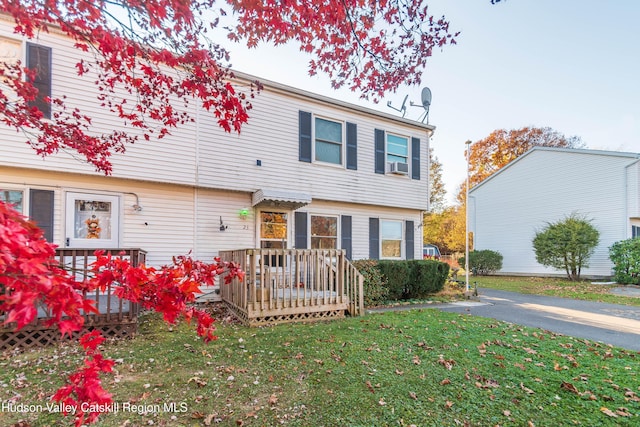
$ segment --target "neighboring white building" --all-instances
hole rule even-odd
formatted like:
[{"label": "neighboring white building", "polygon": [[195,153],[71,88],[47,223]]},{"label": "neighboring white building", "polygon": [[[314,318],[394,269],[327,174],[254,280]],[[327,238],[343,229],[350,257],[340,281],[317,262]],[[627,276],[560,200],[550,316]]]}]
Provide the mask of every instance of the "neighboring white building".
[{"label": "neighboring white building", "polygon": [[536,233],[544,228],[548,222],[555,222],[573,213],[584,215],[600,233],[600,242],[590,260],[590,266],[582,271],[583,277],[606,277],[612,275],[612,264],[609,258],[608,248],[615,242],[640,235],[640,154],[608,151],[535,147],[469,191],[469,218],[470,228],[473,232],[475,249],[490,249],[500,252],[504,256],[501,274],[526,275],[554,275],[565,276],[564,272],[543,266],[537,263],[532,243]]},{"label": "neighboring white building", "polygon": [[[209,113],[192,110],[196,122],[183,125],[161,140],[137,143],[128,147],[125,155],[113,155],[113,176],[106,177],[94,171],[93,167],[64,152],[42,159],[25,142],[25,136],[10,128],[0,127],[0,197],[14,202],[26,214],[34,218],[46,232],[48,240],[62,247],[142,248],[148,252],[147,263],[155,266],[170,262],[172,256],[191,252],[196,258],[208,260],[222,250],[259,247],[332,248],[345,249],[350,258],[422,258],[421,213],[429,209],[428,163],[429,139],[435,127],[264,80],[264,89],[253,101],[250,119],[240,135],[223,132]],[[48,86],[53,98],[66,95],[68,102],[92,117],[96,132],[120,125],[96,98],[95,78],[78,78],[74,68],[83,53],[76,49],[61,34],[40,33],[37,40],[25,40],[13,34],[11,22],[0,20],[0,49],[28,62],[28,53],[34,49],[50,61]],[[238,82],[248,84],[257,78],[239,74]]]}]

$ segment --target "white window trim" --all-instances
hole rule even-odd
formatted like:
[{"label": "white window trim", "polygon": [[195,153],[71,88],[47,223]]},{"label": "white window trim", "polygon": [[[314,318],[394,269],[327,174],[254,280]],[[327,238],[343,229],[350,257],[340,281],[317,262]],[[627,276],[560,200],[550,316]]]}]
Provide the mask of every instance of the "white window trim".
[{"label": "white window trim", "polygon": [[0,183],[0,191],[18,191],[22,192],[23,197],[22,198],[22,210],[21,214],[26,217],[30,216],[29,215],[29,195],[30,189],[29,187],[12,185],[5,185]]},{"label": "white window trim", "polygon": [[[405,226],[406,222],[402,219],[380,218],[379,221],[379,249],[380,259],[391,260],[404,260],[406,256],[405,250],[406,242],[405,238],[406,234]],[[400,252],[400,257],[383,257],[383,222],[397,222],[401,224]]]},{"label": "white window trim", "polygon": [[256,248],[261,248],[261,223],[262,225],[261,217],[262,212],[268,212],[287,213],[287,221],[286,225],[287,229],[286,244],[286,248],[289,249],[293,246],[292,239],[293,234],[292,227],[292,223],[293,211],[286,209],[276,208],[278,207],[270,208],[266,207],[264,208],[256,209],[255,222],[254,226],[256,239],[255,241],[256,245]]},{"label": "white window trim", "polygon": [[[412,165],[411,164],[412,153],[411,152],[411,137],[409,136],[398,133],[385,131],[384,144],[385,142],[385,174],[391,175],[395,175],[401,177],[410,177],[412,171],[411,170]],[[388,140],[389,135],[395,136],[401,138],[405,138],[407,141],[407,152],[406,161],[408,173],[406,175],[400,174],[390,173],[390,166],[392,162],[388,161],[388,156],[393,154],[389,153],[388,146],[389,141]]]},{"label": "white window trim", "polygon": [[[312,117],[312,162],[321,165],[343,169],[346,168],[346,122],[343,120],[339,120],[320,115],[315,115],[315,113]],[[342,140],[341,147],[341,162],[340,164],[318,160],[316,160],[316,120],[317,118],[328,121],[338,123],[341,125]]]},{"label": "white window trim", "polygon": [[308,215],[307,228],[307,247],[312,249],[312,244],[311,240],[313,236],[311,230],[311,217],[314,216],[331,217],[336,218],[337,223],[336,246],[336,250],[341,249],[341,226],[340,215],[333,214],[317,213],[308,212],[307,217]]},{"label": "white window trim", "polygon": [[[65,247],[76,248],[116,248],[120,247],[121,235],[121,226],[123,218],[121,196],[112,194],[67,191],[65,195],[64,213],[65,235]],[[85,239],[73,237],[74,219],[75,210],[74,207],[76,199],[85,199],[99,201],[103,201],[112,203],[111,231],[111,239]]]}]

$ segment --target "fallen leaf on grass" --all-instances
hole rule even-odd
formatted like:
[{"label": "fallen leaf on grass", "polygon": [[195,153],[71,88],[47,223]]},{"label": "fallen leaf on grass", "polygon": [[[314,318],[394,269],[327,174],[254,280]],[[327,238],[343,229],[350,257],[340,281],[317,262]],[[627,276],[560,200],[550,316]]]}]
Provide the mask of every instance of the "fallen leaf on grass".
[{"label": "fallen leaf on grass", "polygon": [[528,394],[533,394],[535,393],[532,389],[528,388],[522,383],[520,383],[520,388]]},{"label": "fallen leaf on grass", "polygon": [[446,401],[445,406],[446,409],[448,409],[452,407],[454,403],[450,401]]},{"label": "fallen leaf on grass", "polygon": [[418,400],[417,396],[415,392],[409,392],[409,396],[413,399],[416,400]]},{"label": "fallen leaf on grass", "polygon": [[440,382],[440,385],[447,385],[451,383],[451,381],[447,378],[446,378]]},{"label": "fallen leaf on grass", "polygon": [[378,403],[379,403],[380,406],[382,406],[386,405],[386,401],[385,403],[384,398],[381,398]]},{"label": "fallen leaf on grass", "polygon": [[370,381],[366,381],[365,385],[366,385],[370,392],[375,393],[375,390],[373,386]]},{"label": "fallen leaf on grass", "polygon": [[268,401],[269,405],[274,406],[278,401],[278,397],[274,394],[270,395],[270,396]]},{"label": "fallen leaf on grass", "polygon": [[507,417],[511,416],[511,411],[509,410],[504,410],[503,413],[503,415]]},{"label": "fallen leaf on grass", "polygon": [[601,407],[600,409],[605,415],[616,418],[618,417],[618,415],[609,409],[605,407]]},{"label": "fallen leaf on grass", "polygon": [[580,394],[578,390],[573,384],[566,382],[563,381],[560,388],[576,394]]}]

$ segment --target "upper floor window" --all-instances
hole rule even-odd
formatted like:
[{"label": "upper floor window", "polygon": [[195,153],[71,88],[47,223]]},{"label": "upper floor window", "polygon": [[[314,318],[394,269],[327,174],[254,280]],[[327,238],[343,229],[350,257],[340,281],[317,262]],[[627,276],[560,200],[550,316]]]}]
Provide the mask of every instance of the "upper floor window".
[{"label": "upper floor window", "polygon": [[27,43],[26,61],[27,67],[35,72],[35,76],[31,82],[38,91],[36,98],[31,105],[36,107],[43,113],[43,117],[47,119],[51,119],[51,104],[50,100],[51,96],[52,81],[51,70],[51,48],[31,43]]},{"label": "upper floor window", "polygon": [[343,138],[343,132],[342,123],[317,117],[315,119],[315,160],[330,163],[342,165]]},{"label": "upper floor window", "polygon": [[420,180],[422,167],[420,154],[421,148],[420,138],[414,137],[402,136],[387,132],[381,129],[374,129],[375,157],[375,173],[380,174],[385,174],[390,173],[400,175],[408,176],[416,180]]},{"label": "upper floor window", "polygon": [[311,215],[311,227],[311,249],[338,249],[338,217],[334,216],[327,216]]},{"label": "upper floor window", "polygon": [[391,163],[396,162],[406,164],[408,164],[409,151],[408,138],[399,136],[392,134],[387,133],[386,138],[386,144],[387,162]]}]

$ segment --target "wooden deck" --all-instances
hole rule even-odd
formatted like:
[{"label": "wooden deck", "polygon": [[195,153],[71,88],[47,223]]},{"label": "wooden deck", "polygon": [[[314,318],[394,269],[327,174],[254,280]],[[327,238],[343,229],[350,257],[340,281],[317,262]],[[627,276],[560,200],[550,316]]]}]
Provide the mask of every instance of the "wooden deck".
[{"label": "wooden deck", "polygon": [[252,326],[285,322],[316,320],[331,318],[342,317],[347,313],[351,315],[363,315],[363,277],[347,259],[344,250],[257,249],[244,249],[231,251],[221,251],[219,255],[223,261],[232,261],[238,263],[245,272],[244,280],[234,279],[230,285],[221,284],[221,298],[238,316],[246,324]]},{"label": "wooden deck", "polygon": [[[84,295],[86,299],[95,299],[99,314],[85,314],[85,330],[74,335],[77,336],[88,330],[100,329],[105,337],[129,337],[137,332],[137,318],[139,309],[138,305],[118,298],[114,295],[110,285],[103,291],[97,290]],[[15,325],[0,325],[0,351],[15,348],[26,348],[46,345],[60,341],[61,337],[60,332],[56,329],[46,325],[49,315],[44,307],[38,310],[38,319],[18,331],[14,331]],[[86,279],[89,273],[90,265],[95,259],[94,253],[97,249],[83,249],[57,248],[56,257],[62,267],[74,274],[79,281]],[[130,259],[133,266],[145,262],[146,252],[140,249],[108,249],[104,252]],[[0,323],[4,318],[4,313],[0,311]]]}]

